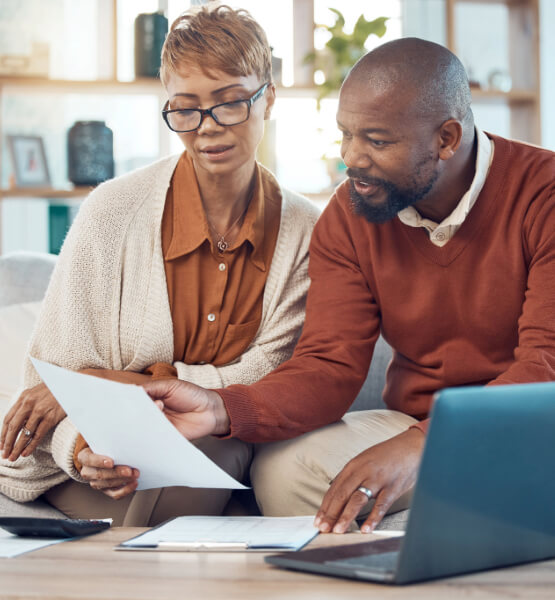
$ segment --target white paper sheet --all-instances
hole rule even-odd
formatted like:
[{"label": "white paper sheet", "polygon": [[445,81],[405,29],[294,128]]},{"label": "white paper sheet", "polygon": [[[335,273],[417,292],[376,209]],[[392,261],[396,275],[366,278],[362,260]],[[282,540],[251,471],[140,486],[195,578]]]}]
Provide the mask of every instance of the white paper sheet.
[{"label": "white paper sheet", "polygon": [[313,526],[314,516],[286,517],[221,517],[183,516],[169,521],[121,544],[117,549],[190,551],[271,550],[298,550],[317,535],[319,531]]},{"label": "white paper sheet", "polygon": [[115,464],[126,465],[139,469],[140,475],[137,490],[174,486],[186,486],[204,488],[247,489],[225,472],[179,433],[140,386],[115,382],[75,372],[32,358],[32,362],[40,376],[94,452],[114,458]]},{"label": "white paper sheet", "polygon": [[66,541],[66,539],[54,538],[27,538],[16,536],[0,528],[0,558],[11,558],[27,552],[39,549],[49,545]]}]

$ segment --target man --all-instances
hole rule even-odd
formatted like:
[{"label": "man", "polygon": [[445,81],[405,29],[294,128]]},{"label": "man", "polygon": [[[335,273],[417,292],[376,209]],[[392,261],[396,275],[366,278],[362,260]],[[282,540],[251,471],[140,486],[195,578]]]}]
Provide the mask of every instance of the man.
[{"label": "man", "polygon": [[[316,226],[310,247],[310,287],[304,331],[292,358],[253,386],[233,386],[215,393],[177,381],[149,384],[146,391],[162,402],[169,418],[188,439],[210,434],[229,435],[254,443],[299,438],[263,445],[253,465],[252,479],[259,504],[265,514],[307,513],[321,505],[315,520],[321,531],[345,532],[355,517],[369,513],[361,531],[371,531],[387,511],[407,506],[421,456],[433,394],[441,388],[469,384],[488,385],[555,380],[555,155],[548,151],[483,133],[475,127],[467,78],[460,61],[444,47],[418,39],[402,39],[383,45],[360,59],[341,88],[337,121],[343,135],[342,150],[349,180],[338,188]],[[383,398],[390,410],[349,413],[341,422],[313,431],[342,418],[363,383],[379,331],[394,349]]]}]

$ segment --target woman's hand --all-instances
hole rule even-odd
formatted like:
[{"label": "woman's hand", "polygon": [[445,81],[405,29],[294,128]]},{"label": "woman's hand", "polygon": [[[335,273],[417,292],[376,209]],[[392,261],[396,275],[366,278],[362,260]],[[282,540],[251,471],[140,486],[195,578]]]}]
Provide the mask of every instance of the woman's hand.
[{"label": "woman's hand", "polygon": [[361,528],[362,533],[372,532],[395,501],[414,486],[425,440],[424,433],[412,427],[401,434],[367,449],[352,459],[334,479],[325,495],[315,520],[315,525],[322,532],[344,533],[368,501],[368,496],[357,488],[363,487],[371,491],[375,501],[373,508]]},{"label": "woman's hand", "polygon": [[29,456],[34,451],[45,434],[59,423],[67,415],[58,403],[45,384],[41,383],[36,386],[24,391],[5,416],[0,437],[0,448],[2,452],[2,458],[14,461],[20,456]]},{"label": "woman's hand", "polygon": [[112,458],[95,454],[87,447],[80,451],[77,457],[82,465],[81,475],[89,484],[94,489],[99,490],[108,496],[114,499],[120,499],[135,491],[138,484],[138,479],[140,474],[138,470],[128,466],[119,465],[115,466]]},{"label": "woman's hand", "polygon": [[[43,382],[34,387],[24,391],[5,417],[0,435],[0,448],[3,457],[13,462],[20,456],[26,457],[32,454],[44,436],[67,415]],[[103,369],[84,369],[79,372],[86,374],[124,383],[141,384],[150,380],[150,376],[132,372]]]}]

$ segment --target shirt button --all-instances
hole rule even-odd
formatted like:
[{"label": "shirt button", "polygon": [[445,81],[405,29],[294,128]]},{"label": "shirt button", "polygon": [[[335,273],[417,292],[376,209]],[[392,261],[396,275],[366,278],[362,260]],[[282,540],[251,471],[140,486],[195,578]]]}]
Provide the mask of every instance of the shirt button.
[{"label": "shirt button", "polygon": [[214,322],[216,318],[215,314],[211,313],[209,314],[208,314],[207,318],[209,322]]},{"label": "shirt button", "polygon": [[444,241],[446,236],[445,235],[445,234],[441,232],[437,234],[436,235],[436,239],[439,241]]},{"label": "shirt button", "polygon": [[220,271],[225,271],[226,267],[225,263],[220,263],[218,268],[219,268]]}]

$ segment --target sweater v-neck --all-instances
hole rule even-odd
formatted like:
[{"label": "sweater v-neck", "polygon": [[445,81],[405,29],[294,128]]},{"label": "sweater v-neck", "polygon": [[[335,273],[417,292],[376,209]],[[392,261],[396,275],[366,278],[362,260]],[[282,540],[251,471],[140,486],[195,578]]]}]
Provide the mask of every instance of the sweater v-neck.
[{"label": "sweater v-neck", "polygon": [[396,226],[415,248],[428,260],[446,268],[455,261],[476,236],[482,235],[484,230],[490,222],[494,208],[502,200],[507,162],[511,154],[510,142],[488,133],[488,137],[493,140],[495,147],[494,157],[485,183],[475,204],[458,230],[450,241],[443,246],[437,246],[432,243],[426,230],[421,227],[416,228],[403,224],[396,216]]}]

